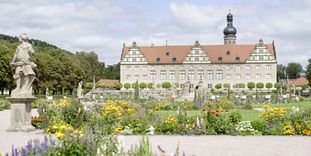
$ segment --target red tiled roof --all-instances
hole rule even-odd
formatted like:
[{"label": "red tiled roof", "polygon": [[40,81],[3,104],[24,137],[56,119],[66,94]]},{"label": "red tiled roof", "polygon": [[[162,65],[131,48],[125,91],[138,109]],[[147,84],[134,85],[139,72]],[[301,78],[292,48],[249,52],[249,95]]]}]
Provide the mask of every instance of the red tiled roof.
[{"label": "red tiled roof", "polygon": [[305,78],[303,77],[299,77],[301,78],[293,79],[289,80],[289,84],[293,86],[294,85],[297,87],[306,86],[304,85],[309,85],[309,81]]},{"label": "red tiled roof", "polygon": [[[202,45],[202,47],[205,52],[210,59],[212,63],[245,63],[247,59],[255,48],[255,44],[247,44],[243,45],[233,44],[228,44],[226,45]],[[178,45],[176,46],[138,46],[144,56],[147,60],[149,64],[178,64],[182,63],[185,58],[190,51],[193,45]],[[268,48],[270,53],[275,57],[274,44],[265,44]],[[130,47],[124,46],[122,53],[122,58],[127,55]],[[240,57],[240,62],[236,62],[236,57]],[[218,62],[218,57],[222,57],[222,61]],[[176,61],[174,62],[171,60],[176,56]],[[169,52],[169,56],[165,56],[167,51]],[[230,55],[227,55],[227,51],[230,51]],[[160,62],[157,62],[157,58],[160,58]]]},{"label": "red tiled roof", "polygon": [[100,80],[96,83],[103,85],[116,85],[114,84],[119,83],[119,80],[114,80],[106,79],[102,79]]}]

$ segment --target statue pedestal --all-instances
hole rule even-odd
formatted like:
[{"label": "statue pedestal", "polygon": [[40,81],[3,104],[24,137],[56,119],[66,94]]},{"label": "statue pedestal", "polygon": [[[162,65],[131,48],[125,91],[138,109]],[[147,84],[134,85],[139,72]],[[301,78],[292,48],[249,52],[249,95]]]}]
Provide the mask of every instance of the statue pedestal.
[{"label": "statue pedestal", "polygon": [[31,103],[37,98],[33,97],[8,97],[7,100],[9,100],[11,103],[11,125],[9,129],[6,131],[32,131],[36,128],[31,125]]}]

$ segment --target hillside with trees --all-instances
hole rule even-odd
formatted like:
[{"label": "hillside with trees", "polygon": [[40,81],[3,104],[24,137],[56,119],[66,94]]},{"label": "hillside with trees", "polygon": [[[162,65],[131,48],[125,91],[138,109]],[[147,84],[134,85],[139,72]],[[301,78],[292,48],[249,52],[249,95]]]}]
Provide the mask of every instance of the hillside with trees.
[{"label": "hillside with trees", "polygon": [[[53,95],[58,94],[72,94],[73,90],[77,87],[79,81],[83,80],[85,82],[91,82],[95,75],[97,80],[102,78],[103,74],[104,68],[99,62],[98,57],[94,52],[81,52],[73,53],[65,50],[58,47],[39,40],[34,40],[32,39],[28,41],[33,45],[36,52],[32,57],[32,60],[37,64],[37,68],[35,69],[36,75],[36,79],[34,83],[34,90],[35,94],[43,94],[48,87]],[[13,82],[13,78],[14,70],[10,64],[12,60],[15,50],[19,43],[17,37],[13,37],[5,35],[0,35],[0,90],[3,95],[4,88],[5,89],[11,90],[15,87]]]}]

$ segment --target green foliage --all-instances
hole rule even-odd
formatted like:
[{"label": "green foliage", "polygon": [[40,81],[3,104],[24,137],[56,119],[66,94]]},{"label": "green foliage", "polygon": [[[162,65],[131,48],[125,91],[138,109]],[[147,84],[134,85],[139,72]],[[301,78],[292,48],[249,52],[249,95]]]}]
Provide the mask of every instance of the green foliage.
[{"label": "green foliage", "polygon": [[281,83],[277,82],[274,84],[274,88],[279,89],[281,88]]},{"label": "green foliage", "polygon": [[8,100],[0,98],[0,111],[5,109],[9,109],[11,105],[11,104]]},{"label": "green foliage", "polygon": [[288,63],[287,65],[286,72],[288,76],[289,79],[293,79],[296,78],[298,73],[302,71],[302,66],[298,63],[290,62],[292,63]]},{"label": "green foliage", "polygon": [[131,84],[129,83],[125,83],[124,86],[125,89],[127,89],[131,88]]},{"label": "green foliage", "polygon": [[307,78],[309,82],[309,86],[311,86],[311,57],[308,61],[309,64],[307,65],[306,70]]},{"label": "green foliage", "polygon": [[160,84],[156,84],[156,88],[159,88],[157,89],[161,88],[162,85]]},{"label": "green foliage", "polygon": [[287,67],[281,64],[278,64],[277,67],[277,78],[280,79],[286,79],[286,74],[285,76],[286,72],[286,69]]},{"label": "green foliage", "polygon": [[249,82],[248,84],[247,82],[247,87],[251,90],[255,88],[255,83],[253,82]]},{"label": "green foliage", "polygon": [[123,84],[121,83],[116,83],[114,87],[115,88],[119,90],[123,87]]},{"label": "green foliage", "polygon": [[268,89],[271,89],[273,86],[273,84],[271,83],[266,83],[265,87]]},{"label": "green foliage", "polygon": [[[99,79],[102,75],[102,67],[99,62],[97,55],[93,52],[88,53],[86,52],[79,52],[74,54],[50,44],[37,40],[31,40],[28,42],[32,44],[36,52],[32,57],[32,59],[37,66],[35,69],[36,78],[33,84],[35,94],[44,94],[47,87],[52,91],[53,95],[59,94],[63,94],[67,93],[72,94],[74,89],[77,88],[77,84],[82,80],[87,82],[91,82],[94,75]],[[14,71],[10,64],[11,61],[16,48],[18,44],[18,38],[4,35],[0,35],[0,91],[7,89],[14,90],[13,75]]]},{"label": "green foliage", "polygon": [[239,87],[240,85],[240,88],[245,88],[246,87],[245,83],[240,83]]},{"label": "green foliage", "polygon": [[135,101],[138,101],[139,99],[139,85],[137,80],[134,86],[135,92],[134,93],[134,97]]},{"label": "green foliage", "polygon": [[128,154],[130,156],[151,156],[156,155],[152,153],[152,149],[149,142],[149,138],[147,137],[148,138],[143,137],[140,141],[140,143],[137,147],[137,145],[135,145],[135,148],[130,150]]},{"label": "green foliage", "polygon": [[230,89],[230,84],[229,83],[225,83],[224,85],[223,83],[223,87],[226,89]]},{"label": "green foliage", "polygon": [[120,63],[112,65],[105,66],[107,65],[103,65],[103,76],[101,76],[105,79],[112,79],[119,80],[120,78]]},{"label": "green foliage", "polygon": [[221,89],[222,88],[222,84],[216,84],[215,87],[217,89]]},{"label": "green foliage", "polygon": [[264,88],[264,83],[260,82],[256,84],[256,88],[260,89]]},{"label": "green foliage", "polygon": [[166,88],[165,89],[171,88],[171,83],[169,82],[163,82],[162,84],[162,88]]},{"label": "green foliage", "polygon": [[267,134],[267,125],[261,120],[253,120],[255,121],[251,121],[251,124],[254,129],[261,132],[263,134]]},{"label": "green foliage", "polygon": [[147,87],[147,84],[143,82],[142,81],[139,85],[139,88],[143,89]]},{"label": "green foliage", "polygon": [[229,119],[230,123],[237,124],[242,120],[242,116],[240,112],[238,111],[233,111],[229,113]]},{"label": "green foliage", "polygon": [[150,82],[150,84],[149,82],[147,86],[150,90],[154,85],[154,84]]}]

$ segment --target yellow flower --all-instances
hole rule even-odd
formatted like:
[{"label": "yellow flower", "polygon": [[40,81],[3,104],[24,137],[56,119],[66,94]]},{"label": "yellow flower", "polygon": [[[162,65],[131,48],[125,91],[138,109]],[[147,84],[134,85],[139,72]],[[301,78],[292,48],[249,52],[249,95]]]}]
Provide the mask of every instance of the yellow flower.
[{"label": "yellow flower", "polygon": [[62,100],[57,106],[61,108],[65,107],[70,105],[70,103],[66,100]]},{"label": "yellow flower", "polygon": [[65,136],[64,133],[63,133],[60,131],[59,131],[55,133],[55,135],[58,139],[62,140],[64,137]]},{"label": "yellow flower", "polygon": [[283,128],[284,132],[282,133],[286,135],[291,135],[295,134],[294,127],[293,129],[290,125],[286,124]]},{"label": "yellow flower", "polygon": [[118,127],[114,129],[114,131],[116,134],[120,134],[122,132],[122,128]]}]

